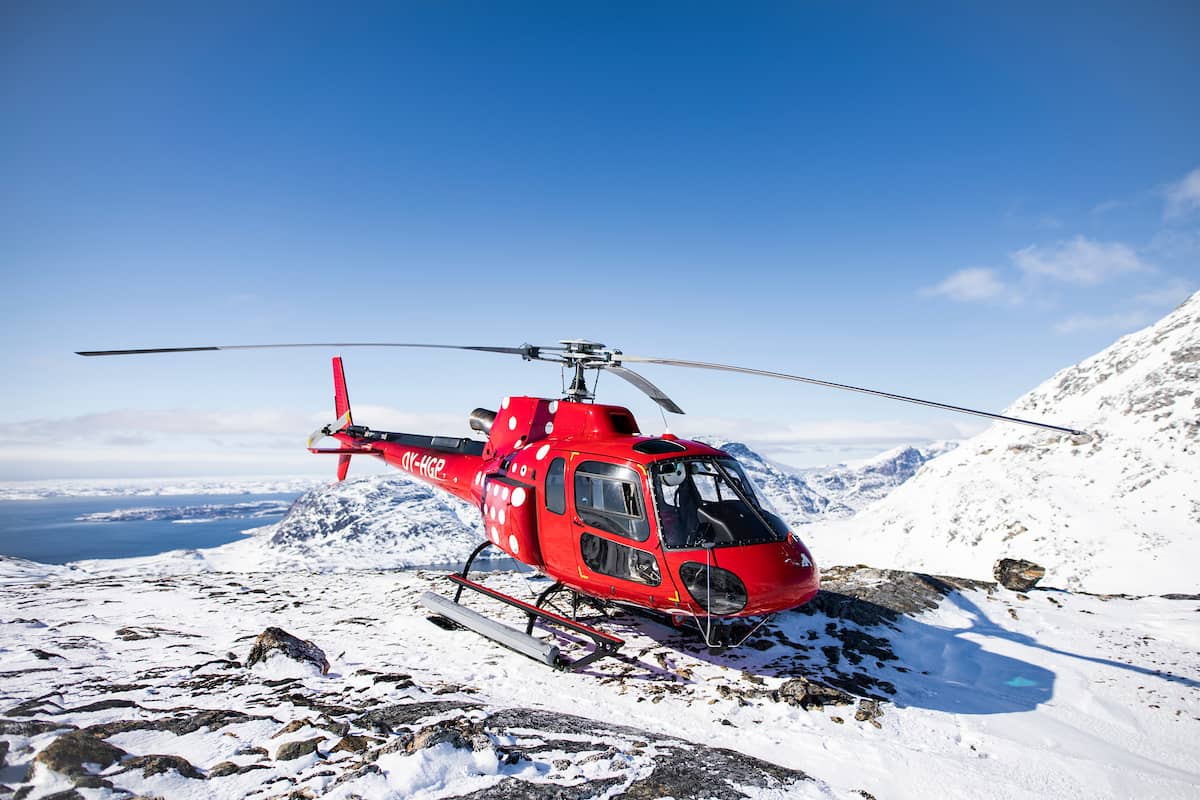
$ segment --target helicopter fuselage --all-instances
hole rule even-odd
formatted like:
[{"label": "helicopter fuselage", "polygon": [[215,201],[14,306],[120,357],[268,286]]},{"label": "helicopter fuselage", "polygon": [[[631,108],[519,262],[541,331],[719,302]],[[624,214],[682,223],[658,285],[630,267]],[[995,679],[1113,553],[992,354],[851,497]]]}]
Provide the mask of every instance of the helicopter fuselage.
[{"label": "helicopter fuselage", "polygon": [[808,603],[819,588],[819,572],[808,548],[769,508],[730,455],[704,444],[670,436],[641,436],[632,412],[620,406],[516,396],[505,398],[497,412],[477,411],[472,424],[488,433],[487,441],[379,432],[351,425],[329,433],[342,444],[339,452],[376,457],[479,508],[488,540],[507,554],[583,595],[643,607],[678,617],[739,617],[769,614]]}]

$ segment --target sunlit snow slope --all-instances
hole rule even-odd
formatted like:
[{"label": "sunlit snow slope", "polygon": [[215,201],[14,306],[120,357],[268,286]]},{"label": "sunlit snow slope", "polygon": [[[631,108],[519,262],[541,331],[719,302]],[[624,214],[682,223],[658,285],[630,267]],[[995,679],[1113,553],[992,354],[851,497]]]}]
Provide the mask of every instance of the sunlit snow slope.
[{"label": "sunlit snow slope", "polygon": [[1006,556],[1029,558],[1047,567],[1046,584],[1099,592],[1153,593],[1194,592],[1200,584],[1194,568],[1200,557],[1200,296],[1199,292],[1155,325],[1122,338],[1103,352],[1062,371],[1014,403],[1005,413],[1086,430],[1089,435],[1076,437],[1000,423],[934,461],[881,502],[853,518],[810,527],[805,535],[820,563],[860,563],[987,578],[995,559]]}]

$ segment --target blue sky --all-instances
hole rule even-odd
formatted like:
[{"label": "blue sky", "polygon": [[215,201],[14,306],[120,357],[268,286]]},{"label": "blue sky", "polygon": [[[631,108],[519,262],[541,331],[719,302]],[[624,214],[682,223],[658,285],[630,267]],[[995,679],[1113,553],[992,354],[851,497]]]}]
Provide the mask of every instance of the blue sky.
[{"label": "blue sky", "polygon": [[[12,387],[0,397],[0,478],[284,472],[326,468],[302,450],[303,438],[327,412],[330,352],[229,353],[119,360],[81,360],[75,349],[340,339],[510,345],[586,336],[634,353],[740,363],[998,410],[1043,379],[1159,317],[1200,285],[1200,12],[1194,3],[984,4],[360,4],[349,10],[310,4],[57,4],[7,2],[0,11],[0,271],[0,366]],[[841,460],[899,443],[978,431],[969,419],[809,387],[646,367],[690,414],[670,422],[681,434],[724,433],[763,443],[775,456],[801,465]],[[512,393],[555,394],[557,369],[480,355],[346,351],[352,398],[364,423],[461,433],[468,410]],[[601,399],[630,405],[649,432],[662,428],[657,410],[625,387],[606,383]]]}]

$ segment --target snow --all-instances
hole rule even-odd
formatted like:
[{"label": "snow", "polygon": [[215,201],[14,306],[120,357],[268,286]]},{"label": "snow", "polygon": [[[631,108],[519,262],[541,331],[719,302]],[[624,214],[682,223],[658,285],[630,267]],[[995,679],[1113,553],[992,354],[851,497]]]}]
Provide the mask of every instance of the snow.
[{"label": "snow", "polygon": [[[177,707],[228,708],[267,718],[177,735],[152,729],[117,734],[108,741],[134,754],[177,753],[204,771],[225,760],[264,767],[245,774],[199,781],[170,772],[143,778],[137,771],[105,775],[132,791],[175,797],[239,797],[286,777],[334,797],[449,797],[474,791],[509,776],[546,780],[528,761],[502,766],[491,751],[437,745],[410,755],[399,749],[374,761],[381,772],[330,784],[353,769],[336,754],[280,762],[271,757],[284,742],[324,736],[319,752],[328,753],[339,736],[315,725],[319,716],[296,699],[304,695],[338,707],[428,699],[459,700],[487,708],[536,708],[635,725],[654,736],[691,738],[804,771],[815,779],[793,794],[748,788],[748,797],[858,797],[858,789],[886,798],[1055,796],[1067,798],[1194,797],[1200,782],[1200,653],[1200,617],[1196,600],[1106,598],[1055,591],[964,591],[930,612],[868,631],[885,639],[900,658],[870,670],[897,688],[877,728],[839,707],[809,710],[727,691],[780,686],[798,667],[816,677],[832,669],[821,649],[839,644],[827,631],[834,620],[798,612],[781,615],[768,632],[809,648],[773,647],[714,655],[671,628],[617,614],[606,626],[627,640],[625,659],[604,659],[584,674],[556,673],[466,631],[446,631],[427,622],[416,601],[423,590],[447,590],[440,573],[408,571],[209,573],[143,579],[96,577],[59,581],[46,588],[10,585],[0,590],[4,643],[0,656],[0,689],[7,705],[47,695],[47,673],[22,671],[54,665],[56,721],[82,726],[135,718]],[[227,651],[244,658],[256,633],[273,624],[320,644],[332,662],[327,677],[309,670],[227,669],[219,662]],[[580,764],[578,754],[564,753],[568,780],[637,774],[646,768],[643,756],[617,753]],[[514,573],[493,573],[488,580],[521,597],[545,584]],[[24,763],[44,743],[9,734],[11,762]],[[86,711],[87,704],[118,697],[138,707]],[[408,674],[414,684],[377,682],[365,671]],[[149,638],[127,639],[116,633],[132,625]],[[18,615],[42,621],[43,627],[8,622]],[[292,720],[310,720],[308,725],[277,735]],[[32,657],[34,649],[58,655],[50,662]],[[546,737],[533,725],[520,739]],[[269,685],[291,676],[283,689]]]},{"label": "snow", "polygon": [[1125,337],[1106,350],[1059,373],[1014,403],[1005,413],[1083,429],[1088,435],[1078,437],[1000,423],[926,465],[917,475],[880,502],[847,521],[825,520],[805,531],[806,541],[822,563],[862,563],[982,578],[990,577],[993,562],[1000,557],[1026,558],[1047,567],[1046,584],[1091,591],[1154,594],[1196,591],[1200,584],[1193,567],[1200,559],[1200,312],[1200,292],[1154,326]]}]

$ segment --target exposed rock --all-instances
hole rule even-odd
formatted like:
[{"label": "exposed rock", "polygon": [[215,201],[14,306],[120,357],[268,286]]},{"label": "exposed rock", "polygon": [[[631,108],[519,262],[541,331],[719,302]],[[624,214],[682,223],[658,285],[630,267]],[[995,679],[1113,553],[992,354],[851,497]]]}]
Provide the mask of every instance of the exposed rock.
[{"label": "exposed rock", "polygon": [[787,769],[735,751],[694,745],[689,747],[670,747],[662,754],[654,757],[654,768],[647,777],[635,781],[620,795],[627,800],[656,800],[663,797],[671,797],[677,800],[742,800],[750,796],[742,791],[743,787],[784,790],[798,782],[810,780],[809,776],[800,771]]},{"label": "exposed rock", "polygon": [[[668,738],[649,737],[654,745],[653,768],[648,776],[633,781],[619,796],[631,800],[649,800],[668,796],[681,800],[741,800],[747,796],[742,787],[772,789],[783,795],[798,782],[811,779],[805,773],[778,766],[741,753]],[[529,756],[547,757],[565,752],[582,752],[584,747],[595,753],[575,760],[609,758],[645,750],[648,736],[645,732],[632,728],[539,709],[510,708],[497,711],[482,722],[482,728],[502,735],[512,728],[537,730],[541,744],[527,746]],[[472,800],[491,798],[528,798],[532,800],[550,800],[554,798],[588,798],[607,795],[622,779],[614,779],[612,784],[602,786],[604,780],[573,787],[550,784],[536,785],[504,781],[489,790],[467,795]]]},{"label": "exposed rock", "polygon": [[364,752],[372,745],[379,741],[371,737],[352,735],[344,735],[331,750],[330,752],[341,752],[360,753]]},{"label": "exposed rock", "polygon": [[65,659],[65,657],[59,654],[35,648],[33,648],[28,651],[39,660],[60,659]]},{"label": "exposed rock", "polygon": [[46,720],[16,720],[0,719],[0,735],[10,735],[30,737],[39,735],[57,730],[74,730],[77,726]]},{"label": "exposed rock", "polygon": [[231,761],[223,761],[213,766],[208,772],[208,777],[211,779],[220,778],[232,775],[238,775],[257,770],[270,769],[269,765],[258,763],[240,766]]},{"label": "exposed rock", "polygon": [[23,702],[5,711],[6,715],[17,717],[28,717],[43,714],[55,715],[63,711],[62,706],[48,700],[45,696]]},{"label": "exposed rock", "polygon": [[357,727],[368,729],[374,732],[386,735],[401,727],[415,723],[424,718],[460,709],[477,707],[470,704],[457,701],[431,701],[429,702],[417,702],[388,706],[370,711],[353,720],[352,724]]},{"label": "exposed rock", "polygon": [[411,752],[422,749],[430,748],[440,744],[447,743],[457,749],[471,749],[471,744],[461,732],[451,725],[435,725],[420,731],[414,736],[407,749]]},{"label": "exposed rock", "polygon": [[311,722],[308,718],[304,718],[291,721],[278,731],[271,735],[271,738],[277,738],[280,736],[295,732],[306,727],[311,726]]},{"label": "exposed rock", "polygon": [[1006,558],[996,561],[993,570],[994,578],[1004,587],[1019,592],[1027,592],[1035,586],[1045,574],[1045,568],[1030,561]]},{"label": "exposed rock", "polygon": [[867,699],[863,699],[859,701],[855,716],[856,721],[865,721],[870,722],[875,728],[881,728],[880,723],[876,720],[883,715],[883,711],[878,701]]},{"label": "exposed rock", "polygon": [[89,774],[83,765],[93,764],[103,769],[117,762],[126,755],[125,751],[84,731],[72,731],[56,738],[34,758],[34,762],[68,777],[83,776]]},{"label": "exposed rock", "polygon": [[460,795],[450,800],[589,800],[593,798],[608,797],[613,789],[624,782],[619,778],[595,779],[572,786],[565,786],[553,783],[532,783],[508,777],[493,785],[465,795]]},{"label": "exposed rock", "polygon": [[881,569],[859,565],[855,566],[836,566],[822,571],[822,588],[815,599],[801,610],[821,611],[829,616],[867,626],[894,623],[902,615],[913,615],[935,608],[952,591],[964,589],[990,589],[995,585],[989,582],[897,570]]},{"label": "exposed rock", "polygon": [[145,720],[122,720],[88,726],[85,730],[90,734],[103,738],[135,730],[151,730],[166,731],[181,736],[206,728],[215,730],[228,725],[265,719],[268,717],[250,715],[237,711],[216,709],[199,711],[181,717]]},{"label": "exposed rock", "polygon": [[280,746],[277,751],[275,756],[275,760],[280,761],[287,761],[292,760],[317,752],[318,746],[322,742],[324,737],[315,737],[310,739],[288,742]]},{"label": "exposed rock", "polygon": [[0,740],[0,769],[6,765],[6,759],[9,748],[9,742],[5,740]]},{"label": "exposed rock", "polygon": [[843,691],[802,677],[798,677],[787,681],[771,694],[773,698],[807,710],[811,708],[821,709],[826,705],[848,705],[853,703],[855,698]]},{"label": "exposed rock", "polygon": [[330,666],[324,652],[311,641],[302,640],[277,627],[268,627],[256,640],[246,661],[246,666],[250,667],[260,662],[265,662],[272,653],[279,652],[296,661],[313,664],[318,667],[323,675],[328,673]]},{"label": "exposed rock", "polygon": [[183,777],[195,779],[203,779],[204,775],[185,759],[176,755],[155,755],[138,756],[124,761],[121,772],[133,769],[141,769],[143,777],[147,777],[171,771],[177,771]]}]

